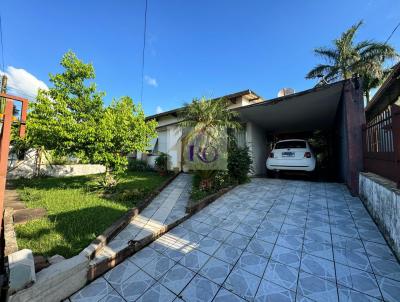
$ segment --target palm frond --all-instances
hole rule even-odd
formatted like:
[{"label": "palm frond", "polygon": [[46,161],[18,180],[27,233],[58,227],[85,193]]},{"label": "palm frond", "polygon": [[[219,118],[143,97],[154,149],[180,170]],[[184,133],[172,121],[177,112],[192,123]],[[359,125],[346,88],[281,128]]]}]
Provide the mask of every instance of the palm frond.
[{"label": "palm frond", "polygon": [[318,64],[318,65],[311,70],[310,70],[306,76],[306,79],[312,79],[324,76],[332,71],[335,67],[335,66],[324,64]]},{"label": "palm frond", "polygon": [[337,60],[338,56],[337,50],[324,47],[320,47],[320,48],[313,49],[315,53],[320,56],[327,60],[329,62],[333,62]]}]

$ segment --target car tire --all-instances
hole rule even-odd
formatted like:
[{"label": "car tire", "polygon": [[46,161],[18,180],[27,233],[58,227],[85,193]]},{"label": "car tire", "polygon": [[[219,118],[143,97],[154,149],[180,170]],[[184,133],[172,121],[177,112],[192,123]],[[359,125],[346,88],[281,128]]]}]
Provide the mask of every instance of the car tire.
[{"label": "car tire", "polygon": [[268,170],[267,168],[266,174],[268,178],[275,178],[276,172],[272,170]]}]

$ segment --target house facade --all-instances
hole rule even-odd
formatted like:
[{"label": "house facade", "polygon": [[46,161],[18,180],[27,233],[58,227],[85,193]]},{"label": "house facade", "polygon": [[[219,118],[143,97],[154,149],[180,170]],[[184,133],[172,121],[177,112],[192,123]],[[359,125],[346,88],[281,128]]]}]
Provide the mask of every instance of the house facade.
[{"label": "house facade", "polygon": [[[362,81],[359,77],[321,86],[317,86],[307,90],[278,97],[274,99],[266,100],[251,90],[242,91],[224,96],[231,102],[230,109],[238,112],[240,121],[243,126],[241,130],[236,131],[235,135],[239,145],[247,145],[252,159],[252,175],[266,175],[266,160],[274,143],[281,139],[298,139],[315,140],[316,132],[324,140],[326,161],[323,172],[326,179],[347,183],[353,194],[358,194],[358,174],[363,169],[362,128],[365,122]],[[178,118],[181,108],[179,108],[148,117],[148,119],[155,119],[158,123],[157,131],[159,136],[152,141],[146,153],[138,153],[136,158],[146,160],[151,166],[160,151],[169,155],[169,162],[168,166],[169,170],[183,171],[187,168],[183,160],[181,139],[182,135]]]},{"label": "house facade", "polygon": [[[147,117],[147,119],[155,119],[158,124],[157,131],[158,137],[152,140],[146,153],[138,152],[136,158],[147,161],[153,167],[155,159],[160,152],[167,153],[169,158],[168,165],[168,169],[178,171],[186,170],[185,164],[183,161],[181,136],[182,138],[182,130],[179,125],[179,112],[183,108],[179,108]],[[245,90],[224,96],[222,97],[230,101],[230,109],[235,110],[242,107],[260,103],[266,101],[251,90]],[[243,129],[237,130],[235,134],[239,145],[244,146],[246,143],[251,149],[251,138],[253,134],[251,126],[247,123],[243,123]],[[256,149],[252,153],[257,154]]]}]

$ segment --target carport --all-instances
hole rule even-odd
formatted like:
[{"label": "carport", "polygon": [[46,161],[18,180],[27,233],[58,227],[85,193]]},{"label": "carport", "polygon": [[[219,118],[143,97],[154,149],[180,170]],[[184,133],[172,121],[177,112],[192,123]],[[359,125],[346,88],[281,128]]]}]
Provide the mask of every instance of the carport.
[{"label": "carport", "polygon": [[363,165],[362,148],[362,126],[365,120],[363,105],[363,95],[360,79],[354,78],[300,92],[259,103],[243,107],[237,109],[240,115],[241,121],[246,124],[247,140],[253,159],[255,174],[265,174],[265,163],[268,151],[266,147],[271,137],[288,137],[318,130],[330,132],[329,144],[333,154],[331,165],[331,173],[335,174],[335,180],[346,183],[353,195],[358,193],[358,174],[361,170]]}]

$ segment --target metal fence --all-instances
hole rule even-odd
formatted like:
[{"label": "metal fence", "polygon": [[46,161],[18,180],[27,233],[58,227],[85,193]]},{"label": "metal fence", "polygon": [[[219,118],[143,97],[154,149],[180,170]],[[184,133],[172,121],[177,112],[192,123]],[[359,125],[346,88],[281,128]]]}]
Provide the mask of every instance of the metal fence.
[{"label": "metal fence", "polygon": [[369,120],[364,128],[364,167],[366,171],[375,173],[396,182],[398,187],[400,186],[400,107],[394,104],[387,107],[379,114]]}]

